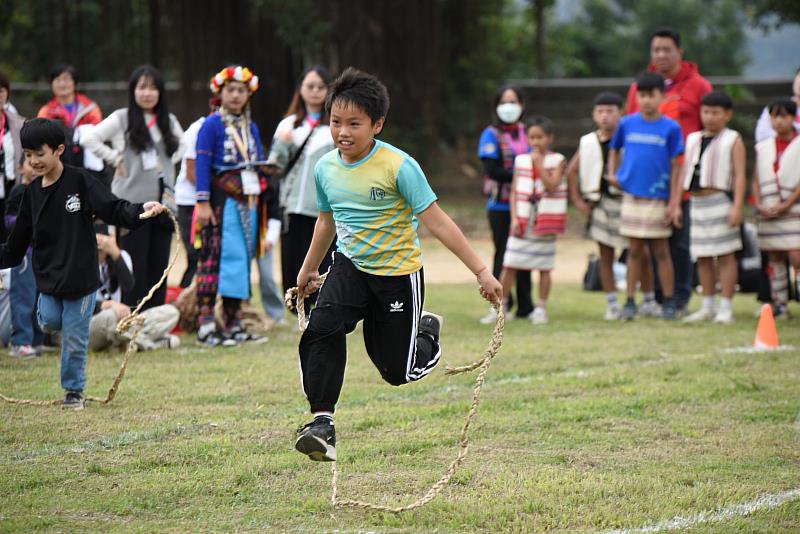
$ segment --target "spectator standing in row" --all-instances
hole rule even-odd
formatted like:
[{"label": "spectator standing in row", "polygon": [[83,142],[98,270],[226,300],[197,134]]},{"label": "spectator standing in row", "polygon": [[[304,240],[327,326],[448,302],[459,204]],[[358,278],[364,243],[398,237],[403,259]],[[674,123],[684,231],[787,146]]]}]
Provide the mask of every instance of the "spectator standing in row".
[{"label": "spectator standing in row", "polygon": [[[128,86],[128,107],[117,110],[81,138],[82,146],[116,169],[111,189],[116,196],[130,202],[162,201],[175,210],[174,195],[175,165],[183,155],[180,143],[183,131],[176,117],[169,112],[164,82],[160,72],[152,66],[144,65],[135,69],[130,76]],[[173,225],[167,214],[160,214],[157,220],[119,237],[120,246],[130,254],[133,262],[135,285],[130,291],[123,292],[122,301],[129,306],[136,306],[161,277],[168,263]],[[161,286],[146,305],[144,309],[165,304],[166,286]]]},{"label": "spectator standing in row", "polygon": [[[491,125],[484,129],[479,140],[478,155],[482,162],[484,173],[483,192],[487,199],[486,208],[495,251],[493,260],[492,273],[495,278],[500,278],[511,221],[510,206],[509,202],[514,163],[516,156],[530,152],[525,129],[522,119],[524,111],[524,102],[521,89],[513,86],[502,86],[496,92],[494,98],[494,119]],[[519,271],[516,276],[517,317],[529,317],[533,312],[531,272]],[[493,324],[497,318],[494,308],[490,308],[488,314],[481,319],[482,324]],[[509,293],[507,301],[509,307],[513,307],[513,298]]]},{"label": "spectator standing in row", "polygon": [[[756,144],[757,143],[776,136],[775,131],[772,126],[771,117],[767,106],[765,106],[758,120],[754,135]],[[795,74],[792,84],[792,95],[790,98],[800,109],[800,68],[798,68]],[[800,133],[800,112],[799,110],[794,119],[794,128],[796,132]]]},{"label": "spectator standing in row", "polygon": [[[678,122],[684,139],[691,133],[702,129],[700,110],[702,97],[712,90],[711,84],[699,74],[697,64],[683,59],[680,34],[675,30],[663,27],[652,34],[650,40],[650,63],[646,69],[657,74],[664,78],[665,94],[659,110],[660,114]],[[690,224],[688,199],[688,194],[681,199],[681,208],[682,218],[679,225],[675,225],[669,240],[669,248],[673,264],[675,297],[674,302],[678,315],[684,315],[692,292],[692,261],[690,251]],[[636,82],[628,90],[626,113],[631,114],[640,110],[637,100]],[[658,279],[657,287],[666,288],[665,280]],[[682,158],[678,163],[682,165]]]},{"label": "spectator standing in row", "polygon": [[[281,176],[280,200],[283,216],[281,243],[281,267],[284,292],[296,284],[297,275],[310,245],[319,212],[317,204],[314,170],[316,164],[323,155],[334,148],[329,125],[329,115],[323,107],[331,79],[329,71],[322,66],[312,66],[303,71],[285,117],[277,127],[268,161]],[[270,311],[270,288],[262,288],[262,302],[268,314],[273,315]],[[328,253],[320,268],[321,273],[327,271],[332,256]],[[267,254],[259,262],[262,271],[269,268]],[[314,302],[317,296],[313,293],[308,302]],[[272,278],[267,271],[267,279]]]}]

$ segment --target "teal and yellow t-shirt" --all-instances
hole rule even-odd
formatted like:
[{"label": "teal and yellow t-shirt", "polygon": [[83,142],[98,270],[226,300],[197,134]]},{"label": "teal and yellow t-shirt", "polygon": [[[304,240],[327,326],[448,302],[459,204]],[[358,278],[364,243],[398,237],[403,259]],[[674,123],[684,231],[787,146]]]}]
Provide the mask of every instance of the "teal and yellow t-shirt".
[{"label": "teal and yellow t-shirt", "polygon": [[375,140],[375,144],[367,156],[356,163],[348,164],[342,160],[337,150],[333,150],[322,157],[314,167],[318,206],[321,211],[331,211],[336,225],[338,250],[350,259],[358,269],[369,273],[388,276],[398,276],[417,272],[422,266],[416,215],[429,207],[437,199],[418,163],[406,153],[382,141]]}]

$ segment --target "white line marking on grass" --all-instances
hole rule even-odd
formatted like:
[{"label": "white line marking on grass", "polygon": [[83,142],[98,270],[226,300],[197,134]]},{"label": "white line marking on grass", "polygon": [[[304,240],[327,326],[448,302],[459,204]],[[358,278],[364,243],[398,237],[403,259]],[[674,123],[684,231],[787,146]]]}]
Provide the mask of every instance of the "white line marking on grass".
[{"label": "white line marking on grass", "polygon": [[790,345],[780,345],[780,346],[773,348],[756,347],[752,346],[738,347],[734,347],[723,349],[722,352],[729,353],[761,353],[778,352],[795,350],[797,347]]},{"label": "white line marking on grass", "polygon": [[712,511],[705,511],[692,516],[686,517],[679,516],[656,524],[634,529],[620,529],[603,532],[603,534],[627,534],[650,533],[688,529],[699,524],[723,521],[739,517],[745,517],[761,510],[771,510],[784,504],[800,498],[800,487],[779,493],[762,496],[752,501]]}]

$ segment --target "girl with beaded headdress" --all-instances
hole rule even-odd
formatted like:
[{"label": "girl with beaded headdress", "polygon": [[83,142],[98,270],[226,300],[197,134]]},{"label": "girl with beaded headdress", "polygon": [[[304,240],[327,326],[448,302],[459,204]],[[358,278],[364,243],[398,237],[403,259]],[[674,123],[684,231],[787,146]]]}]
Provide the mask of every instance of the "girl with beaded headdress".
[{"label": "girl with beaded headdress", "polygon": [[[211,92],[220,96],[220,108],[205,120],[197,136],[195,169],[196,185],[195,229],[199,230],[200,250],[197,278],[199,316],[198,340],[209,346],[231,346],[248,341],[258,341],[263,339],[245,331],[241,324],[241,300],[250,298],[250,267],[254,256],[261,256],[266,242],[273,243],[280,234],[280,221],[276,197],[261,169],[265,162],[258,127],[250,118],[249,107],[250,96],[259,88],[258,78],[246,66],[225,67],[210,80]],[[222,297],[224,324],[218,326],[213,318],[217,294]]]}]

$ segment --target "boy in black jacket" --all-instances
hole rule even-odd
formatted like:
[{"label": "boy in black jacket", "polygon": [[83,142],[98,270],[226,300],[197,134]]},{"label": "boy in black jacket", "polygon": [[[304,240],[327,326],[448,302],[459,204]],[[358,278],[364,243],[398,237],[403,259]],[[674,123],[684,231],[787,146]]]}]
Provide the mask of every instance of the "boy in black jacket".
[{"label": "boy in black jacket", "polygon": [[15,266],[21,262],[29,245],[33,248],[32,260],[39,296],[37,317],[42,330],[49,332],[62,330],[61,365],[61,384],[66,393],[62,408],[82,409],[89,324],[94,308],[95,292],[100,287],[97,247],[93,223],[94,214],[117,227],[135,228],[144,224],[143,220],[163,212],[166,208],[158,202],[133,204],[117,198],[84,170],[62,164],[61,158],[65,148],[64,131],[52,121],[45,119],[34,119],[26,122],[20,134],[24,155],[37,176],[24,193],[16,223],[6,243],[0,246],[0,268]]}]

